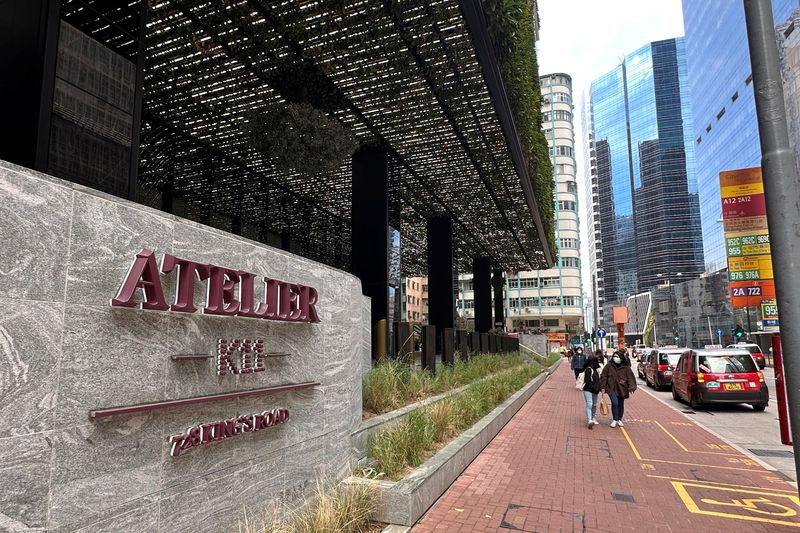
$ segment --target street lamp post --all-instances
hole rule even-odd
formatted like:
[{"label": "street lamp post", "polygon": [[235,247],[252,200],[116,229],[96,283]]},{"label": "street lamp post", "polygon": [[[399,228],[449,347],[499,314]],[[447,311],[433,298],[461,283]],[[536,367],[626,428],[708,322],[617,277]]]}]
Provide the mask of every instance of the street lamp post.
[{"label": "street lamp post", "polygon": [[748,38],[762,158],[762,169],[777,300],[781,316],[782,344],[783,353],[791,355],[784,360],[785,377],[796,469],[800,473],[800,358],[796,357],[800,352],[800,329],[800,271],[796,263],[800,253],[800,204],[800,188],[798,173],[789,139],[774,25],[770,0],[743,0]]}]

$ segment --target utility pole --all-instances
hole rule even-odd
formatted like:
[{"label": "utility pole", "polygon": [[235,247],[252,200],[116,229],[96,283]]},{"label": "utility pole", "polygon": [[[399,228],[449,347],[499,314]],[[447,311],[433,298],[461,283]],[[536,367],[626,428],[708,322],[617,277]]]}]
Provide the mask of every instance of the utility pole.
[{"label": "utility pole", "polygon": [[784,369],[790,416],[796,471],[800,473],[800,269],[797,264],[800,259],[800,205],[800,187],[793,152],[790,146],[774,24],[770,0],[743,0],[751,63],[762,158],[762,169],[768,217],[768,224],[778,305],[781,316],[782,350],[787,356],[784,361]]}]

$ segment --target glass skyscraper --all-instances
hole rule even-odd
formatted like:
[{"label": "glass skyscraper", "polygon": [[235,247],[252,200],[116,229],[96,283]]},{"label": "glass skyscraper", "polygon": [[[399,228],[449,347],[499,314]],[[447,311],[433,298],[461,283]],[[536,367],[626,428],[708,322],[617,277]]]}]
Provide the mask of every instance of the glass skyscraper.
[{"label": "glass skyscraper", "polygon": [[[689,89],[692,101],[692,114],[694,121],[693,140],[697,164],[697,175],[706,270],[712,272],[726,267],[726,256],[724,244],[719,183],[719,171],[758,166],[761,158],[756,117],[749,54],[742,1],[729,0],[682,0],[683,9]],[[798,5],[798,0],[772,0],[773,14],[776,24],[784,22]]]},{"label": "glass skyscraper", "polygon": [[628,296],[668,281],[675,282],[698,275],[704,269],[695,168],[693,131],[688,93],[684,43],[682,38],[649,43],[623,59],[617,67],[592,83],[590,98],[594,164],[592,170],[597,181],[597,194],[593,202],[595,218],[599,219],[603,264],[602,284],[606,308],[615,305]]}]

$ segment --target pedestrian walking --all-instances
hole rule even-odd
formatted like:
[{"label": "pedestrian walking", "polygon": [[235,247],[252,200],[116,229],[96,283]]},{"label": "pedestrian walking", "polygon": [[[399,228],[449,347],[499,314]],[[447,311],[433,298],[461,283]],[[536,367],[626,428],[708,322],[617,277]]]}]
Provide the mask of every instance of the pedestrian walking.
[{"label": "pedestrian walking", "polygon": [[596,357],[600,365],[600,369],[598,370],[602,370],[603,365],[605,364],[606,360],[603,350],[597,349],[594,353],[594,357]]},{"label": "pedestrian walking", "polygon": [[583,347],[577,346],[574,351],[571,361],[571,368],[573,369],[576,380],[586,366],[586,355],[584,354]]},{"label": "pedestrian walking", "polygon": [[615,352],[610,361],[604,368],[601,374],[600,382],[601,388],[601,393],[608,393],[611,401],[612,418],[611,427],[624,427],[623,419],[624,411],[624,402],[636,389],[636,379],[630,366],[626,364],[624,351],[620,350]]},{"label": "pedestrian walking", "polygon": [[601,389],[599,368],[600,364],[598,359],[593,355],[588,358],[584,374],[584,380],[583,393],[586,404],[587,425],[590,430],[599,423],[596,419],[596,414],[598,402],[598,394]]}]

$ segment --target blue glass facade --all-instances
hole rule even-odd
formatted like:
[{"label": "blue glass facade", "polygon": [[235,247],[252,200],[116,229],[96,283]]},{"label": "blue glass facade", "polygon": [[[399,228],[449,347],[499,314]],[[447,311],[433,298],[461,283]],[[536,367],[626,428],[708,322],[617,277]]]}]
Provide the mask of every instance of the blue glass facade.
[{"label": "blue glass facade", "polygon": [[[751,70],[742,2],[730,0],[683,0],[688,86],[692,102],[692,115],[694,120],[693,141],[697,165],[697,179],[701,211],[701,221],[706,270],[712,272],[725,267],[726,261],[721,214],[719,171],[760,166],[760,152],[753,91],[750,75]],[[793,10],[798,7],[798,0],[772,0],[773,14],[776,24],[786,21]]]},{"label": "blue glass facade", "polygon": [[695,275],[702,271],[703,262],[690,107],[686,82],[685,52],[682,38],[650,43],[626,57],[618,67],[593,82],[590,90],[599,202],[596,208],[600,224],[604,271],[603,282],[605,300],[609,306],[630,295],[668,280],[674,281]]}]

